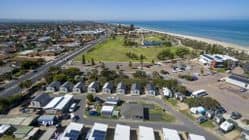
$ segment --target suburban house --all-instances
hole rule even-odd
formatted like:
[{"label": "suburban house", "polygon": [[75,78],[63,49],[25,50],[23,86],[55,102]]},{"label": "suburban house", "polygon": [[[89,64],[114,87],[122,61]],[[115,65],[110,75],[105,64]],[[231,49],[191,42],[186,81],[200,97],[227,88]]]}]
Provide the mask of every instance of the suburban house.
[{"label": "suburban house", "polygon": [[86,137],[86,140],[105,140],[106,138],[108,126],[107,124],[98,123],[94,123],[93,127],[91,129],[88,133]]},{"label": "suburban house", "polygon": [[226,82],[240,87],[242,88],[249,89],[249,78],[246,77],[241,75],[233,74],[231,75],[225,79]]},{"label": "suburban house", "polygon": [[86,88],[84,83],[80,81],[80,82],[77,83],[73,88],[73,93],[81,93],[85,92]]},{"label": "suburban house", "polygon": [[117,124],[115,128],[114,136],[114,140],[130,140],[130,126]]},{"label": "suburban house", "polygon": [[55,115],[44,115],[40,116],[37,120],[38,124],[42,125],[47,126],[55,125],[57,120]]},{"label": "suburban house", "polygon": [[84,124],[80,123],[71,122],[66,128],[63,133],[60,137],[61,140],[77,140],[79,139],[81,134],[82,134],[82,129],[83,131]]},{"label": "suburban house", "polygon": [[121,108],[121,112],[120,110],[121,117],[122,119],[135,120],[143,120],[144,118],[144,109],[143,105],[135,103],[126,103],[122,105]]},{"label": "suburban house", "polygon": [[68,81],[66,82],[62,85],[60,87],[60,92],[66,93],[71,92],[73,88],[73,84],[70,82]]},{"label": "suburban house", "polygon": [[156,89],[154,85],[150,83],[146,85],[145,90],[145,94],[153,96],[156,96]]},{"label": "suburban house", "polygon": [[155,138],[153,128],[149,127],[141,126],[139,126],[138,131],[138,140],[155,140]]},{"label": "suburban house", "polygon": [[119,82],[116,89],[116,93],[121,94],[126,94],[126,86],[123,82]]},{"label": "suburban house", "polygon": [[113,84],[110,82],[106,82],[103,87],[102,90],[103,93],[111,94],[113,91]]},{"label": "suburban house", "polygon": [[53,81],[53,82],[49,84],[46,88],[46,91],[49,92],[55,92],[59,90],[61,83],[58,81]]},{"label": "suburban house", "polygon": [[43,93],[38,95],[33,99],[31,100],[30,105],[29,107],[34,108],[41,108],[48,104],[52,98],[47,94],[45,93]]},{"label": "suburban house", "polygon": [[99,90],[100,85],[99,84],[97,81],[95,81],[91,83],[88,87],[88,93],[97,93]]},{"label": "suburban house", "polygon": [[130,94],[133,95],[140,95],[141,93],[141,88],[140,84],[136,83],[133,83],[131,87]]}]

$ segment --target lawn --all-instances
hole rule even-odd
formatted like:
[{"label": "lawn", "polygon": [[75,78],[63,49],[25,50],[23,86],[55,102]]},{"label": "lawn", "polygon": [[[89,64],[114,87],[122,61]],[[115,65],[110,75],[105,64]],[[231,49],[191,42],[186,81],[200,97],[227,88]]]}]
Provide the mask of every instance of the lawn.
[{"label": "lawn", "polygon": [[[90,61],[93,57],[95,61],[100,61],[119,62],[126,62],[130,61],[137,62],[140,60],[133,60],[126,56],[126,53],[129,52],[135,53],[136,55],[140,56],[141,54],[145,56],[144,62],[150,62],[153,60],[157,60],[157,57],[158,53],[162,51],[166,47],[155,47],[149,48],[133,47],[129,47],[123,46],[124,38],[123,36],[118,36],[120,37],[116,37],[116,39],[109,39],[106,41],[102,43],[97,45],[92,49],[88,51],[85,55],[86,56],[86,60],[89,61]],[[81,61],[82,55],[81,53],[80,55],[75,58],[76,61]],[[171,51],[175,53],[176,47],[171,47]]]},{"label": "lawn", "polygon": [[215,128],[215,125],[211,122],[213,121],[209,120],[205,122],[200,125],[207,128]]},{"label": "lawn", "polygon": [[177,100],[172,98],[168,98],[170,99],[164,99],[164,100],[168,105],[168,103],[172,105],[173,106],[177,106]]}]

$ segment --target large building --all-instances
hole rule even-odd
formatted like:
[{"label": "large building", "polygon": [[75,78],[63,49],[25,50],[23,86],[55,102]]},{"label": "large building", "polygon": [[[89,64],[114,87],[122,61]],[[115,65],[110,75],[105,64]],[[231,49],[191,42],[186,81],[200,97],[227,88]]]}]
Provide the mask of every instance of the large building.
[{"label": "large building", "polygon": [[208,54],[202,54],[204,55],[200,55],[199,62],[200,62],[205,65],[207,65],[211,67],[224,67],[224,63],[227,61],[231,62],[231,67],[233,67],[237,65],[238,65],[239,61],[239,60],[233,57],[227,55],[215,54],[212,55]]},{"label": "large building", "polygon": [[244,76],[233,74],[229,76],[230,77],[225,78],[225,81],[228,83],[238,86],[242,88],[249,89],[249,78],[248,78]]}]

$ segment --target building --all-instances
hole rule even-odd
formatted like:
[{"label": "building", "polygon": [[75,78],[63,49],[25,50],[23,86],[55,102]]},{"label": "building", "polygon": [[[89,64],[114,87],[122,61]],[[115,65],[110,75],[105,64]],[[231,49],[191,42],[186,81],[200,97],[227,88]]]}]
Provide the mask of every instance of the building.
[{"label": "building", "polygon": [[191,132],[188,136],[188,140],[206,140],[204,136],[197,135],[195,134],[191,134]]},{"label": "building", "polygon": [[106,101],[103,103],[106,105],[114,105],[114,106],[119,104],[120,100],[119,97],[107,97]]},{"label": "building", "polygon": [[133,95],[140,95],[141,93],[141,88],[140,84],[136,83],[133,83],[131,87],[130,94]]},{"label": "building", "polygon": [[26,136],[27,136],[29,132],[32,132],[30,131],[34,128],[31,126],[21,126],[16,128],[18,129],[13,133],[16,139],[22,139]]},{"label": "building", "polygon": [[47,94],[45,93],[43,93],[38,95],[33,99],[31,100],[30,105],[31,108],[42,108],[50,102],[52,98]]},{"label": "building", "polygon": [[37,120],[38,124],[46,126],[55,125],[57,122],[56,116],[54,115],[44,115],[40,116]]},{"label": "building", "polygon": [[126,86],[123,82],[119,82],[116,89],[116,93],[121,94],[126,94]]},{"label": "building", "polygon": [[66,82],[60,86],[60,92],[67,93],[72,91],[73,89],[73,84],[72,83],[67,81],[68,82]]},{"label": "building", "polygon": [[114,106],[110,106],[104,105],[103,107],[102,105],[101,114],[102,116],[107,117],[111,117],[114,110]]},{"label": "building", "polygon": [[97,93],[99,90],[100,85],[99,84],[97,81],[95,81],[91,83],[88,87],[88,93]]},{"label": "building", "polygon": [[162,134],[163,140],[181,140],[179,133],[178,134],[177,130],[165,128],[162,128]]},{"label": "building", "polygon": [[53,81],[53,82],[49,84],[46,88],[46,91],[49,92],[55,92],[59,90],[61,83],[58,81]]},{"label": "building", "polygon": [[225,81],[228,83],[238,86],[242,88],[249,89],[249,78],[248,78],[244,76],[233,74],[229,76],[230,77],[225,78]]},{"label": "building", "polygon": [[36,139],[39,135],[38,136],[40,129],[38,128],[34,128],[22,139],[25,140],[32,140]]},{"label": "building", "polygon": [[0,125],[0,136],[4,135],[5,133],[9,131],[12,127],[11,125]]},{"label": "building", "polygon": [[84,83],[80,81],[80,82],[77,83],[73,88],[73,93],[81,93],[85,92],[86,88]]},{"label": "building", "polygon": [[67,112],[71,102],[73,99],[73,95],[67,95],[58,97],[53,98],[45,107],[42,108],[46,111],[46,113],[50,114],[54,114],[59,113]]},{"label": "building", "polygon": [[145,94],[152,96],[156,96],[156,89],[154,85],[150,83],[146,85],[145,90]]},{"label": "building", "polygon": [[130,126],[123,125],[117,124],[115,129],[114,136],[114,140],[130,140]]},{"label": "building", "polygon": [[80,123],[71,122],[66,128],[63,133],[61,137],[60,136],[60,140],[79,140],[80,137],[83,129],[84,125]]},{"label": "building", "polygon": [[144,109],[143,105],[135,103],[126,103],[122,105],[121,108],[121,117],[122,119],[135,120],[143,120],[144,118]]},{"label": "building", "polygon": [[59,96],[61,97],[56,97],[54,98],[45,106],[43,108],[46,112],[46,113],[50,114],[54,114],[57,112],[53,109],[63,100],[63,96]]},{"label": "building", "polygon": [[113,84],[110,82],[106,82],[103,87],[102,90],[103,93],[111,94],[113,91]]},{"label": "building", "polygon": [[56,131],[56,128],[50,127],[46,130],[45,134],[44,132],[43,134],[40,138],[39,140],[50,140]]},{"label": "building", "polygon": [[93,127],[92,128],[89,132],[86,137],[86,140],[105,140],[106,138],[107,131],[108,127],[108,125],[100,123],[94,123]]},{"label": "building", "polygon": [[224,67],[224,64],[227,60],[227,62],[231,63],[231,67],[234,67],[238,65],[239,61],[239,60],[233,57],[226,55],[216,54],[212,55],[208,54],[202,54],[204,55],[200,55],[200,57],[199,62],[200,62],[205,65],[209,65],[208,66],[216,68],[217,67]]},{"label": "building", "polygon": [[139,126],[138,131],[138,140],[155,140],[155,138],[153,128],[149,127],[141,126]]}]

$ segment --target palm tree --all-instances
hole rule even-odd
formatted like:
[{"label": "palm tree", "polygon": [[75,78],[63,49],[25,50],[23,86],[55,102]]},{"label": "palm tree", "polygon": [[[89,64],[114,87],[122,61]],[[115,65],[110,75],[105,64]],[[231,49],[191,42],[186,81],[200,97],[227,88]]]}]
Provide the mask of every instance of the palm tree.
[{"label": "palm tree", "polygon": [[143,69],[143,61],[144,57],[142,53],[140,56],[140,59],[141,69]]}]

